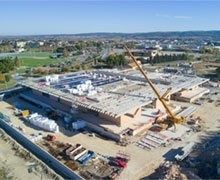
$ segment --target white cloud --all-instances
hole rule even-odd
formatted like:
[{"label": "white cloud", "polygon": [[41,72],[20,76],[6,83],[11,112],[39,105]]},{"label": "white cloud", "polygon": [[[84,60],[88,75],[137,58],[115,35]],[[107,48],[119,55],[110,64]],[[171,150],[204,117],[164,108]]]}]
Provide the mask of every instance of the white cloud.
[{"label": "white cloud", "polygon": [[156,14],[157,17],[168,18],[172,17],[171,16],[167,14]]},{"label": "white cloud", "polygon": [[168,14],[158,14],[160,13],[156,14],[157,17],[166,18],[180,19],[192,19],[192,17],[191,16],[179,15],[172,16]]},{"label": "white cloud", "polygon": [[192,17],[190,16],[174,16],[174,18],[179,19],[192,19]]}]

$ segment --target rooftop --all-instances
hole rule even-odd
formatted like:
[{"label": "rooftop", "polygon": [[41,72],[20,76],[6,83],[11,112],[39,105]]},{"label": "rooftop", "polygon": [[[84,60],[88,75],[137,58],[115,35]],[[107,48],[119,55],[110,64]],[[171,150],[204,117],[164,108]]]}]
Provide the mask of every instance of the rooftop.
[{"label": "rooftop", "polygon": [[[140,107],[151,103],[155,100],[155,95],[149,85],[145,83],[139,72],[135,70],[123,72],[123,71],[114,72],[110,71],[93,71],[88,73],[84,72],[68,74],[59,75],[55,81],[51,81],[49,84],[43,79],[39,79],[29,80],[22,83],[25,86],[27,86],[33,89],[39,90],[45,93],[52,94],[65,100],[72,103],[73,106],[76,105],[88,108],[89,109],[106,114],[115,118],[122,115],[127,113],[135,107]],[[155,83],[157,88],[162,95],[169,87],[172,87],[171,95],[172,94],[184,89],[189,89],[193,87],[208,81],[208,79],[201,78],[194,76],[194,77],[160,73],[148,73],[148,75],[153,82]],[[73,90],[77,92],[74,94]]]}]

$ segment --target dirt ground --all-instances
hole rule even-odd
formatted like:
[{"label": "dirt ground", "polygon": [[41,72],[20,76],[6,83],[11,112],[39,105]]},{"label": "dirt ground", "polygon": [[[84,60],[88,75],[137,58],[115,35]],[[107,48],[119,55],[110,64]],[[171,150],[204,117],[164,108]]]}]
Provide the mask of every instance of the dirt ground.
[{"label": "dirt ground", "polygon": [[[150,151],[144,150],[138,147],[134,144],[131,144],[126,147],[119,146],[115,142],[108,140],[103,139],[99,137],[91,137],[87,134],[77,133],[76,134],[67,132],[61,128],[61,132],[57,134],[58,140],[63,142],[77,144],[75,143],[80,143],[86,148],[94,151],[103,155],[116,155],[120,150],[131,156],[128,166],[122,173],[119,179],[137,179],[145,177],[153,173],[155,169],[159,167],[160,164],[164,162],[169,158],[173,158],[175,156],[177,148],[183,147],[190,142],[194,141],[199,143],[200,137],[206,135],[207,132],[220,130],[220,107],[215,107],[214,102],[212,103],[205,102],[202,106],[198,106],[198,109],[194,116],[200,116],[204,122],[202,131],[198,133],[192,133],[182,140],[175,143],[167,147],[158,148]],[[0,111],[10,116],[13,124],[18,127],[22,127],[27,134],[37,133],[48,134],[48,132],[45,132],[19,119],[13,115],[13,111],[8,103],[4,102],[0,102]],[[22,168],[25,169],[25,167]]]},{"label": "dirt ground", "polygon": [[[4,167],[3,166],[9,170],[10,172],[10,176],[14,177],[13,178],[13,179],[20,180],[24,180],[28,179],[35,180],[40,180],[41,176],[40,178],[41,175],[36,173],[37,172],[29,173],[28,172],[28,167],[25,161],[21,158],[17,156],[15,156],[15,153],[12,149],[11,151],[11,146],[1,139],[0,140],[0,167]],[[47,179],[43,177],[43,180],[45,179],[45,180]]]}]

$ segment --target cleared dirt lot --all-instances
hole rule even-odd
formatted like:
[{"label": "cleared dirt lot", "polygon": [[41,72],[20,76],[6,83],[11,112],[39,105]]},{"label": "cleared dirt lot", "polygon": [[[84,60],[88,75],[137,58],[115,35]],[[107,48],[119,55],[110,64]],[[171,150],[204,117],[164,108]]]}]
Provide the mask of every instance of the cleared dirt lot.
[{"label": "cleared dirt lot", "polygon": [[[17,156],[15,156],[15,152],[11,149],[11,146],[1,139],[0,140],[0,167],[4,167],[3,166],[9,170],[10,172],[10,176],[14,177],[13,178],[13,179],[20,180],[24,180],[28,179],[35,180],[39,180],[41,175],[36,173],[28,173],[28,167],[25,161],[21,158]],[[43,178],[44,180],[44,177]]]},{"label": "cleared dirt lot", "polygon": [[[216,107],[214,103],[205,102],[202,106],[198,106],[198,109],[194,116],[200,116],[203,121],[203,130],[198,133],[192,133],[182,140],[184,141],[178,141],[167,147],[159,148],[150,151],[144,150],[138,147],[134,144],[131,144],[126,147],[119,146],[115,142],[106,140],[98,137],[93,137],[86,134],[78,133],[74,133],[68,132],[61,128],[61,133],[57,133],[58,140],[62,142],[70,143],[74,144],[79,143],[88,149],[89,149],[106,156],[115,155],[120,151],[123,151],[131,156],[131,161],[129,161],[128,167],[121,173],[120,179],[138,179],[149,175],[154,172],[154,169],[158,167],[162,163],[170,158],[174,158],[177,148],[183,147],[187,144],[192,141],[200,142],[200,137],[205,135],[209,131],[215,131],[219,130],[220,126],[220,111],[219,107]],[[40,132],[44,135],[48,134],[48,132],[43,131],[31,125],[24,121],[22,121],[13,115],[14,111],[7,102],[0,102],[0,111],[6,114],[11,118],[12,122],[15,126],[23,128],[26,134],[31,134]]]}]

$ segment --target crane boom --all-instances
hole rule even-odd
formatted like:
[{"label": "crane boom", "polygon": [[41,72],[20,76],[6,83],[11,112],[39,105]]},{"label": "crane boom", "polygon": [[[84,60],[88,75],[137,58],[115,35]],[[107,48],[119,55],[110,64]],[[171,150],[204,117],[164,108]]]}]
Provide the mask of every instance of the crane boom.
[{"label": "crane boom", "polygon": [[166,96],[171,89],[168,89],[166,93],[165,91],[165,94],[161,96],[155,86],[148,77],[146,73],[145,73],[143,69],[138,63],[136,59],[126,45],[125,44],[125,48],[129,55],[132,59],[144,77],[150,86],[153,90],[157,97],[160,101],[164,107],[172,123],[179,123],[183,121],[183,118],[181,117],[176,117],[169,108],[165,101],[164,97]]}]

